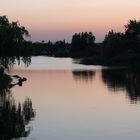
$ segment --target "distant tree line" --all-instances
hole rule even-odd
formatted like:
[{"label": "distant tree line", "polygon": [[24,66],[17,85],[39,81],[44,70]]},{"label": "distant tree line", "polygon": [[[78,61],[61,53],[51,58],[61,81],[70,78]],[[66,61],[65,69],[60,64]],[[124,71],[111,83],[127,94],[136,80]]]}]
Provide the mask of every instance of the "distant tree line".
[{"label": "distant tree line", "polygon": [[125,31],[124,33],[118,32],[114,32],[113,30],[109,31],[102,43],[95,43],[95,39],[96,39],[92,32],[88,32],[76,33],[72,36],[72,40],[71,43],[66,42],[65,40],[61,41],[52,42],[50,41],[46,42],[44,41],[40,42],[36,42],[26,41],[25,37],[29,37],[29,34],[27,30],[17,22],[14,22],[10,23],[6,16],[1,16],[0,19],[0,56],[7,56],[32,55],[44,55],[60,57],[64,57],[83,58],[81,62],[81,63],[90,64],[118,64],[118,65],[130,63],[135,64],[135,63],[139,63],[140,57],[140,21],[132,20],[131,19],[127,25],[125,25]]},{"label": "distant tree line", "polygon": [[125,31],[124,33],[118,32],[114,32],[113,30],[109,31],[104,40],[101,44],[98,44],[99,47],[100,45],[100,54],[99,54],[95,56],[93,54],[93,56],[89,58],[83,59],[81,63],[89,64],[93,64],[110,65],[132,65],[139,64],[140,60],[140,21],[132,20],[131,19],[127,25],[125,25]]},{"label": "distant tree line", "polygon": [[43,42],[45,41],[32,43],[32,49],[33,55],[47,55],[51,56],[66,57],[84,57],[88,57],[94,55],[96,55],[96,53],[99,53],[99,48],[97,44],[95,42],[95,36],[90,32],[83,32],[81,33],[77,33],[73,35],[71,43],[66,42],[65,40],[61,41],[58,41],[54,42],[48,41],[47,43]]},{"label": "distant tree line", "polygon": [[70,43],[65,42],[65,40],[61,41],[59,41],[53,42],[49,41],[45,43],[44,41],[42,42],[38,42],[32,43],[32,55],[43,55],[54,56],[65,57],[69,56],[70,50]]},{"label": "distant tree line", "polygon": [[114,32],[113,30],[111,31],[106,35],[104,40],[102,44],[103,52],[103,58],[109,59],[108,63],[114,63],[114,62],[119,64],[124,63],[137,63],[140,59],[140,21],[132,20],[130,20],[128,24],[125,27],[125,32],[123,33],[117,32],[119,33]]}]

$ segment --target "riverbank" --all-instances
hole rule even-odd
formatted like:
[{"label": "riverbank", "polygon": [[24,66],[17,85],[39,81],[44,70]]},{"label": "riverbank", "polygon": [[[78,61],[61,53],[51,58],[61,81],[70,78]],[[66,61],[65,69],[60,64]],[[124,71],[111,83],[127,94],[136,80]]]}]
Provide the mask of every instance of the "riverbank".
[{"label": "riverbank", "polygon": [[140,54],[135,54],[135,55],[119,56],[115,56],[111,58],[95,57],[93,57],[81,58],[80,62],[81,64],[90,65],[95,65],[110,66],[136,66],[138,67],[140,63]]}]

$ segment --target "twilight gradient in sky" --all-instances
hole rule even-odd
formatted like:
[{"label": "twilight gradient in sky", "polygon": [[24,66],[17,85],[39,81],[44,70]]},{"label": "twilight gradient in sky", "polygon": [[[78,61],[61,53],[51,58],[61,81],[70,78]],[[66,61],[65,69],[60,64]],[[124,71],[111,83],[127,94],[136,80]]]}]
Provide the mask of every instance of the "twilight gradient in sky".
[{"label": "twilight gradient in sky", "polygon": [[109,30],[113,29],[116,31],[124,31],[124,25],[131,19],[135,19],[140,20],[140,0],[0,0],[0,15],[7,15],[10,20],[15,21],[17,20],[28,29],[32,37],[32,41],[39,41],[44,40],[46,41],[51,40],[53,41],[66,39],[67,41],[71,41],[71,36],[76,32],[88,31],[92,31],[96,35],[97,41],[102,41],[105,35]]}]

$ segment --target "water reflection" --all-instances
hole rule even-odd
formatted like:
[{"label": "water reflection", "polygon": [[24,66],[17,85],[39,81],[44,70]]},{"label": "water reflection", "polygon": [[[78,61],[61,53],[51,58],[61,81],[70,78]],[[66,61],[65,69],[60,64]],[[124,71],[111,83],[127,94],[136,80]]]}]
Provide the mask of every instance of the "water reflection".
[{"label": "water reflection", "polygon": [[119,90],[125,90],[127,94],[127,97],[129,97],[131,101],[131,103],[138,103],[136,102],[140,101],[140,74],[139,70],[125,69],[119,69],[115,70],[102,70],[102,78],[104,83],[108,86],[110,90],[118,91]]},{"label": "water reflection", "polygon": [[92,81],[94,76],[95,76],[95,71],[91,70],[76,70],[72,72],[73,74],[74,79],[77,81],[82,81],[87,82]]},{"label": "water reflection", "polygon": [[23,62],[27,68],[31,63],[31,57],[29,56],[23,57],[25,56],[22,57],[18,56],[20,57],[14,56],[12,57],[0,57],[0,65],[3,65],[4,67],[9,69],[13,67],[15,63],[16,65],[16,62],[19,66],[21,62]]},{"label": "water reflection", "polygon": [[[28,97],[21,105],[20,101],[17,105],[13,95],[12,97],[11,89],[9,89],[13,87],[9,87],[10,80],[11,80],[9,76],[7,75],[7,78],[9,77],[9,81],[7,80],[3,82],[3,80],[5,79],[0,79],[0,140],[12,140],[13,138],[18,139],[22,137],[26,137],[29,135],[31,130],[32,130],[30,125],[29,125],[32,120],[35,116],[35,112],[32,106],[32,102]],[[5,75],[4,77],[5,78],[6,77],[6,74],[4,74],[3,75]],[[1,78],[2,76],[2,73],[0,77]]]}]

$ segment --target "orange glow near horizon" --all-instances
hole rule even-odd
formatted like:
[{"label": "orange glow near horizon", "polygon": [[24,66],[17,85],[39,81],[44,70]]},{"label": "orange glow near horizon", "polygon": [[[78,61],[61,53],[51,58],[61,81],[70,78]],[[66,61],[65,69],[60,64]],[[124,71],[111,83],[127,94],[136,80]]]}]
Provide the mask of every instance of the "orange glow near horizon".
[{"label": "orange glow near horizon", "polygon": [[138,0],[133,1],[131,0],[74,0],[20,0],[16,0],[8,1],[10,0],[0,1],[0,11],[1,15],[6,15],[13,21],[17,20],[23,25],[27,28],[32,36],[32,41],[49,40],[53,41],[61,39],[65,39],[68,41],[70,41],[72,35],[76,32],[88,31],[92,31],[96,35],[97,41],[101,41],[109,30],[113,29],[116,31],[124,31],[124,25],[131,19],[135,19],[140,20],[140,14],[139,16],[140,11],[139,7],[140,5],[140,1]]}]

